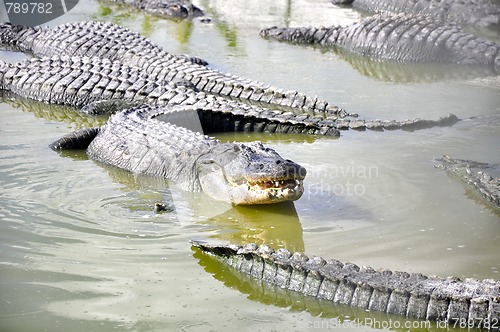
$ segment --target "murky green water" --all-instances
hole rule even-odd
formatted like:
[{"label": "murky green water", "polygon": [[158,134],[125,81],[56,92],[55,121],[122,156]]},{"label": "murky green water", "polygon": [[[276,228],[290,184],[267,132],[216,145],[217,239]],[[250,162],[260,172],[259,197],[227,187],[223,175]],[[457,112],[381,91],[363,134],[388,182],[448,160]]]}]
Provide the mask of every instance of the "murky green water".
[{"label": "murky green water", "polygon": [[[273,289],[262,288],[232,274],[223,267],[191,251],[189,239],[238,243],[259,242],[364,265],[446,276],[500,278],[500,222],[498,212],[484,206],[464,186],[434,166],[441,155],[495,163],[500,162],[500,77],[463,77],[438,69],[380,68],[351,60],[353,66],[335,53],[260,40],[258,29],[272,25],[346,24],[359,18],[357,13],[306,0],[281,1],[270,5],[264,1],[201,1],[201,5],[218,23],[175,23],[116,7],[83,0],[73,11],[50,24],[89,19],[109,20],[138,31],[175,53],[186,53],[202,57],[223,71],[320,96],[366,118],[401,119],[418,117],[437,118],[452,112],[464,120],[452,127],[409,132],[344,132],[340,139],[301,136],[242,134],[217,135],[222,140],[260,140],[308,169],[305,195],[293,205],[233,208],[196,194],[183,193],[155,179],[138,177],[88,161],[84,153],[72,152],[61,155],[50,150],[47,144],[76,128],[102,123],[105,119],[86,118],[70,109],[17,100],[0,102],[0,219],[0,327],[2,331],[102,331],[117,330],[150,331],[174,330],[191,331],[222,330],[281,331],[338,328],[360,331],[394,327],[405,322],[385,315],[336,306]],[[159,201],[170,202],[175,212],[154,215],[150,206]],[[15,62],[23,56],[0,51],[0,58]]]}]

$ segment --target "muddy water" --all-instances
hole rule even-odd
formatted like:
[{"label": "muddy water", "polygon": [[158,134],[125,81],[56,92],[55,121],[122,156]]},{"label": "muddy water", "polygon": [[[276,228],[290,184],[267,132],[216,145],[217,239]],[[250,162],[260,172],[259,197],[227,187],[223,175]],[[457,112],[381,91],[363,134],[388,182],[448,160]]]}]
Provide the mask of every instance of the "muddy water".
[{"label": "muddy water", "polygon": [[[461,75],[452,70],[425,66],[381,68],[378,64],[361,62],[322,50],[262,41],[256,31],[270,25],[313,25],[346,24],[360,18],[358,13],[304,0],[282,1],[269,6],[266,1],[253,1],[248,6],[239,1],[204,1],[200,3],[217,23],[177,23],[147,16],[122,8],[83,0],[73,11],[50,24],[90,19],[113,21],[139,32],[173,52],[200,56],[223,71],[320,96],[368,119],[438,118],[453,113],[464,120],[451,127],[415,131],[364,132],[344,131],[339,139],[287,135],[231,134],[217,135],[221,140],[259,140],[307,168],[306,192],[298,202],[278,206],[233,208],[200,195],[181,192],[162,181],[132,175],[94,163],[81,152],[53,153],[46,144],[76,128],[103,123],[105,119],[83,117],[72,109],[6,98],[0,105],[0,217],[0,327],[6,331],[89,331],[130,330],[134,331],[169,330],[203,331],[210,330],[308,330],[340,327],[355,331],[393,328],[406,322],[393,317],[324,303],[239,280],[221,266],[190,250],[189,239],[241,243],[258,242],[370,266],[445,276],[500,278],[500,222],[498,212],[484,205],[460,183],[435,167],[441,155],[495,163],[500,162],[500,82],[499,78]],[[173,211],[154,215],[151,207],[157,201],[167,202]],[[1,60],[18,61],[22,55],[1,51]]]}]

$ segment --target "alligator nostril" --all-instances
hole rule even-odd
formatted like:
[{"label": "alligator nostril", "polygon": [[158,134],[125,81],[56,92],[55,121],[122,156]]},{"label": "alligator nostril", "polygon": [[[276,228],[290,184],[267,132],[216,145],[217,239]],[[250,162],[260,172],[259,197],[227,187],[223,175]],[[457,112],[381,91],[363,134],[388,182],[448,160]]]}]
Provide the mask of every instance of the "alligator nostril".
[{"label": "alligator nostril", "polygon": [[277,165],[281,164],[281,160],[277,160],[276,163]]}]

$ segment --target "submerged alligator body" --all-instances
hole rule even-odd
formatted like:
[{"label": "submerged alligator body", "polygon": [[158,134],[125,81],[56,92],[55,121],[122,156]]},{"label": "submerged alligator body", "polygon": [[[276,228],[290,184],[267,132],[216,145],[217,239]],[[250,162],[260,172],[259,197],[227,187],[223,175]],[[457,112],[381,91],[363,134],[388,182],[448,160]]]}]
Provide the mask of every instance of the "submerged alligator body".
[{"label": "submerged alligator body", "polygon": [[489,68],[494,73],[500,73],[500,45],[465,32],[458,26],[442,23],[429,18],[404,14],[392,15],[381,14],[366,18],[359,22],[344,27],[338,26],[326,28],[322,27],[284,28],[274,27],[262,30],[261,34],[264,38],[301,44],[315,44],[326,47],[337,47],[348,51],[352,53],[384,60],[411,62],[420,62],[453,63],[472,66],[481,66]]},{"label": "submerged alligator body", "polygon": [[482,27],[500,27],[500,6],[492,1],[478,0],[449,0],[445,1],[433,0],[330,0],[334,4],[351,4],[355,8],[370,12],[383,13],[408,13],[432,17],[432,19]]},{"label": "submerged alligator body", "polygon": [[156,107],[144,106],[119,112],[111,116],[107,124],[99,128],[81,129],[58,140],[50,145],[56,150],[71,148],[87,148],[87,153],[91,159],[127,170],[137,174],[166,178],[184,190],[196,192],[203,191],[212,198],[237,205],[258,204],[265,204],[297,200],[303,193],[302,183],[307,170],[292,161],[283,159],[277,152],[258,143],[224,143],[166,121],[161,116],[171,117],[182,116],[185,111],[182,106],[166,107]]},{"label": "submerged alligator body", "polygon": [[[445,155],[441,159],[443,165],[436,166],[445,170],[449,173],[457,177],[461,181],[476,192],[483,199],[490,203],[497,208],[500,209],[500,178],[496,178],[483,171],[486,169],[496,167],[494,165],[467,160],[455,159]],[[476,171],[473,169],[481,169],[481,171]]]},{"label": "submerged alligator body", "polygon": [[303,252],[292,253],[285,249],[273,250],[267,245],[258,246],[254,244],[239,246],[210,245],[193,241],[193,246],[206,253],[214,256],[238,271],[249,275],[258,282],[263,282],[310,296],[341,304],[398,315],[410,318],[440,321],[446,321],[450,323],[465,321],[476,327],[496,330],[500,330],[500,282],[492,279],[481,280],[471,279],[462,280],[452,277],[445,278],[427,277],[417,273],[393,272],[386,270],[375,270],[369,267],[359,267],[351,263],[345,263],[335,260],[326,260],[320,257],[308,258]]},{"label": "submerged alligator body", "polygon": [[198,18],[205,17],[205,15],[201,9],[197,7],[187,0],[110,0],[116,3],[123,3],[135,7],[148,13],[172,19],[177,19],[177,20]]},{"label": "submerged alligator body", "polygon": [[50,57],[67,55],[72,56],[98,57],[102,59],[107,59],[138,67],[148,79],[158,82],[168,82],[174,80],[183,80],[188,81],[200,91],[246,101],[257,102],[267,107],[276,108],[292,108],[297,111],[336,114],[343,111],[338,107],[316,97],[310,97],[296,91],[286,91],[268,86],[268,85],[231,75],[225,74],[207,67],[207,63],[200,59],[174,55],[164,50],[139,34],[122,27],[110,23],[96,22],[67,23],[53,28],[14,26],[7,24],[0,25],[0,46],[13,48],[25,52],[30,52],[39,57],[46,56]]}]

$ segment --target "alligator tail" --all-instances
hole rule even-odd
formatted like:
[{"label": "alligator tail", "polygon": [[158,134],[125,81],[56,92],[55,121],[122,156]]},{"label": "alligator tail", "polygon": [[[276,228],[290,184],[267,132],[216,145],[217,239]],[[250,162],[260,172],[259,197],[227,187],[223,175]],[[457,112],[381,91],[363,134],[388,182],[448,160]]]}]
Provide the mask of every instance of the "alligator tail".
[{"label": "alligator tail", "polygon": [[31,35],[35,35],[41,31],[41,28],[37,27],[32,27],[20,25],[13,25],[8,22],[6,23],[0,23],[0,48],[7,49],[12,49],[20,51],[30,51],[30,46],[22,45]]},{"label": "alligator tail", "polygon": [[86,149],[97,135],[101,129],[100,127],[95,127],[93,128],[86,128],[80,129],[68,134],[53,142],[49,146],[52,150],[56,151],[74,149]]},{"label": "alligator tail", "polygon": [[[0,49],[6,49],[15,48],[16,35],[14,31],[14,26],[9,22],[0,24]],[[0,90],[6,90],[8,85],[4,80],[4,76],[7,71],[11,66],[10,64],[0,59]]]},{"label": "alligator tail", "polygon": [[0,46],[5,47],[4,45],[8,45],[8,46],[12,45],[14,40],[15,40],[15,34],[13,30],[14,26],[10,23],[2,23],[4,24],[0,24]]},{"label": "alligator tail", "polygon": [[343,130],[351,129],[358,130],[364,130],[368,129],[373,130],[394,130],[399,129],[407,131],[412,131],[432,128],[435,127],[445,127],[452,126],[460,120],[455,114],[450,114],[448,116],[442,117],[437,120],[418,119],[420,118],[398,121],[367,120],[357,119],[337,119],[336,124],[338,129]]},{"label": "alligator tail", "polygon": [[9,67],[8,64],[0,59],[0,90],[4,90],[5,89],[4,78],[5,73]]},{"label": "alligator tail", "polygon": [[285,28],[281,28],[274,26],[274,27],[263,29],[260,33],[261,37],[276,40],[301,44],[323,44],[327,43],[331,45],[335,44],[339,35],[340,30],[340,26],[335,26],[327,28],[323,27],[315,28],[317,27]]},{"label": "alligator tail", "polygon": [[299,252],[294,253],[282,248],[276,251],[265,245],[248,244],[242,247],[233,245],[225,246],[204,244],[196,241],[191,241],[193,246],[258,281],[335,303],[417,319],[445,321],[451,324],[464,319],[471,323],[470,327],[480,327],[486,329],[497,330],[500,317],[500,282],[492,279],[479,280],[467,278],[463,281],[455,277],[441,278],[433,276],[424,276],[418,273],[409,273],[386,270],[375,270],[369,267],[359,267],[351,263],[343,263],[334,259],[326,260],[320,257],[309,257]]}]

